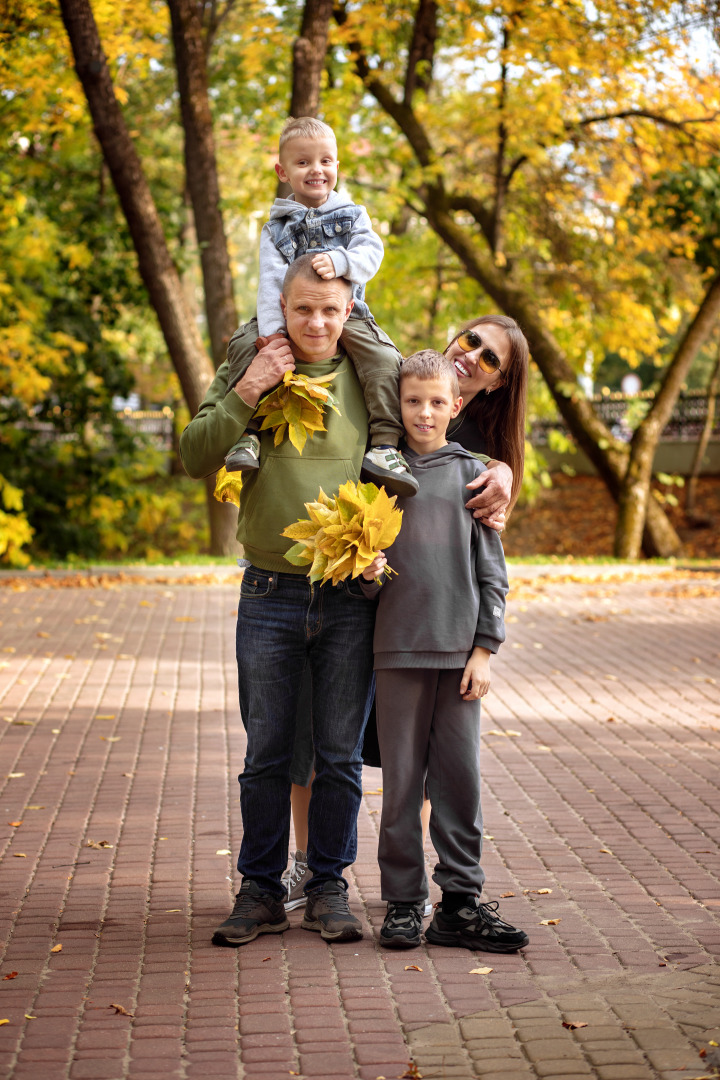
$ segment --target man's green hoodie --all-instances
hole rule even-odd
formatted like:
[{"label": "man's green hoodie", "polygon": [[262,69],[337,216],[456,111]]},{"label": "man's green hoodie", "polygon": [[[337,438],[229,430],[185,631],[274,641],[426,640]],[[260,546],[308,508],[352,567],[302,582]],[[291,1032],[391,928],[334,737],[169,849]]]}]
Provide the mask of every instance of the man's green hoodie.
[{"label": "man's green hoodie", "polygon": [[[301,456],[286,436],[278,447],[274,447],[274,432],[261,432],[260,469],[252,474],[244,473],[237,537],[244,549],[245,557],[258,567],[267,570],[306,574],[307,568],[290,565],[282,556],[295,542],[280,535],[289,524],[307,516],[304,504],[317,499],[321,487],[328,496],[336,494],[341,484],[358,479],[368,436],[367,414],[362,391],[353,366],[346,354],[341,351],[330,360],[311,363],[295,362],[295,372],[313,377],[338,372],[330,387],[338,402],[340,416],[326,406],[324,421],[327,430],[307,439]],[[221,469],[227,453],[243,433],[255,410],[246,404],[234,390],[227,391],[228,367],[226,362],[220,366],[197,414],[180,436],[180,456],[190,477],[202,478]]]}]

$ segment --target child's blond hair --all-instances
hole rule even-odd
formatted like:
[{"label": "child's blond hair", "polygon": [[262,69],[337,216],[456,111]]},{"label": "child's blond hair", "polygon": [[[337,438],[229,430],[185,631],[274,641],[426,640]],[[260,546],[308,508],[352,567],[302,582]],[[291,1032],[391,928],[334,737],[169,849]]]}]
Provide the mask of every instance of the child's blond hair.
[{"label": "child's blond hair", "polygon": [[458,378],[453,364],[446,356],[432,349],[424,349],[413,354],[404,360],[400,368],[399,378],[400,382],[409,377],[415,377],[421,380],[442,379],[447,380],[452,394],[456,401],[460,394]]},{"label": "child's blond hair", "polygon": [[279,153],[281,153],[286,143],[294,138],[331,139],[337,147],[336,135],[330,126],[314,117],[301,117],[297,118],[289,117],[285,123],[279,138]]}]

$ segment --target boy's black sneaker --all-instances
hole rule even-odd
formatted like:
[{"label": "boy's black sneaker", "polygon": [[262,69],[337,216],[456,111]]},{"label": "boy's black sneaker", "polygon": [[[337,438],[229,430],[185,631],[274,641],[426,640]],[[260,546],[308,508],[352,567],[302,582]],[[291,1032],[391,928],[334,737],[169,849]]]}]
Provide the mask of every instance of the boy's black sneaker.
[{"label": "boy's black sneaker", "polygon": [[391,948],[412,948],[420,945],[423,916],[424,916],[425,900],[416,903],[408,902],[388,902],[386,916],[379,936],[381,945]]},{"label": "boy's black sneaker", "polygon": [[260,890],[255,882],[247,879],[242,882],[241,889],[237,894],[233,909],[229,917],[216,930],[212,939],[213,945],[235,947],[248,943],[263,933],[278,933],[288,929],[290,924],[286,916],[283,902]]},{"label": "boy's black sneaker", "polygon": [[322,938],[328,941],[351,941],[361,939],[363,935],[360,922],[350,911],[346,888],[341,881],[329,880],[320,887],[308,891],[305,913],[301,925],[305,929],[320,932]]},{"label": "boy's black sneaker", "polygon": [[225,467],[227,472],[236,472],[257,471],[260,467],[260,439],[254,434],[246,432],[238,441],[225,458]]},{"label": "boy's black sneaker", "polygon": [[436,906],[434,918],[425,933],[426,940],[435,945],[463,947],[469,949],[500,953],[513,953],[530,943],[528,936],[522,931],[503,921],[498,914],[498,902],[478,903],[474,896],[468,896],[466,905],[452,913],[443,911],[443,903]]}]

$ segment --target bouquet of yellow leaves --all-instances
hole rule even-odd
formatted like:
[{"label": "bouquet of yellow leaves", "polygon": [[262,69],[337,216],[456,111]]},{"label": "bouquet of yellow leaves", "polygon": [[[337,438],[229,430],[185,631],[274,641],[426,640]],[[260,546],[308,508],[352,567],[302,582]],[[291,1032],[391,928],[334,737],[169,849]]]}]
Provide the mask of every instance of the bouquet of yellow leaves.
[{"label": "bouquet of yellow leaves", "polygon": [[216,476],[216,483],[214,491],[214,497],[221,502],[230,502],[240,508],[240,494],[242,487],[242,473],[238,471],[228,473],[224,465],[218,472]]},{"label": "bouquet of yellow leaves", "polygon": [[[321,488],[317,501],[304,504],[310,518],[300,520],[286,528],[281,535],[299,541],[285,553],[285,558],[294,565],[311,564],[308,573],[311,582],[331,582],[334,586],[349,576],[356,578],[372,563],[378,552],[390,546],[396,538],[401,528],[403,512],[395,508],[396,496],[388,496],[384,487],[379,488],[372,483],[358,484],[349,481],[341,486],[335,498],[328,497]],[[385,574],[393,573],[390,567],[385,567]]]},{"label": "bouquet of yellow leaves", "polygon": [[260,430],[275,429],[274,445],[279,446],[287,432],[292,444],[301,454],[308,435],[312,438],[316,431],[326,431],[323,421],[324,407],[327,405],[340,415],[336,398],[327,386],[335,377],[337,373],[312,377],[289,371],[284,374],[282,383],[260,400],[254,416],[264,418]]}]

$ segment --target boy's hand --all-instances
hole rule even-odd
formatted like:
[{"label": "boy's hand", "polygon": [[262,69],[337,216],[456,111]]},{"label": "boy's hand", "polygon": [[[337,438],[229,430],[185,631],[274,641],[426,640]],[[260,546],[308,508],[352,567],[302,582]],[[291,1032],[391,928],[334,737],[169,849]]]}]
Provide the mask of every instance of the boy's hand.
[{"label": "boy's hand", "polygon": [[362,575],[365,580],[370,581],[377,579],[382,575],[383,568],[387,565],[387,559],[383,551],[379,551],[372,563],[364,570]]},{"label": "boy's hand", "polygon": [[473,516],[496,531],[502,532],[505,522],[505,512],[510,503],[513,474],[509,466],[503,462],[491,461],[486,471],[465,486],[472,491],[481,490],[465,504],[466,508],[473,510]]},{"label": "boy's hand", "polygon": [[474,648],[464,670],[460,686],[460,693],[464,700],[470,701],[479,699],[488,693],[490,686],[490,651],[480,646]]},{"label": "boy's hand", "polygon": [[233,388],[247,405],[254,408],[263,394],[281,382],[286,371],[295,370],[295,360],[287,338],[278,335],[276,340],[271,341],[259,350],[242,377]]},{"label": "boy's hand", "polygon": [[256,349],[260,350],[274,340],[283,339],[287,340],[287,333],[283,331],[278,331],[266,336],[258,336],[255,341]]},{"label": "boy's hand", "polygon": [[326,253],[322,253],[315,256],[312,261],[312,266],[318,275],[325,280],[333,280],[336,276],[334,266],[330,255]]}]

